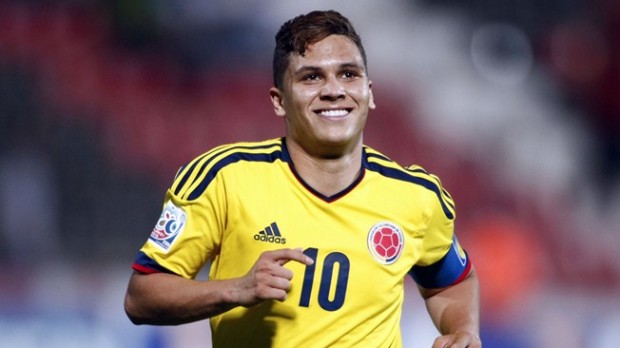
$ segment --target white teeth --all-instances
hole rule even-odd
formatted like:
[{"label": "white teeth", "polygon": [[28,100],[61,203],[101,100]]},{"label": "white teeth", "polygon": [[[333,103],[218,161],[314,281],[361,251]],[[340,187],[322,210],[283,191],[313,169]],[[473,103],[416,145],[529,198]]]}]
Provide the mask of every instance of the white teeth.
[{"label": "white teeth", "polygon": [[337,117],[344,116],[348,114],[348,111],[346,110],[323,110],[322,112],[321,110],[321,115],[328,117]]}]

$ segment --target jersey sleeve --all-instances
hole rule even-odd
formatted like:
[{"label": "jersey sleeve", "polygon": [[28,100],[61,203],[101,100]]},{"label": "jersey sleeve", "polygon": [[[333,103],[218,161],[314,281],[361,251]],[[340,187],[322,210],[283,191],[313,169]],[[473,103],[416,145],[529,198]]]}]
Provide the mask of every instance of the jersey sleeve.
[{"label": "jersey sleeve", "polygon": [[176,274],[186,278],[195,278],[197,274],[219,248],[225,221],[225,201],[223,179],[219,177],[213,178],[199,196],[195,197],[190,193],[195,192],[195,186],[204,182],[204,178],[200,178],[200,165],[186,166],[180,170],[173,184],[166,194],[161,215],[148,238],[136,256],[132,268],[137,271],[144,273],[164,272]]},{"label": "jersey sleeve", "polygon": [[454,225],[455,215],[454,203],[447,191],[442,188],[438,178],[434,177],[439,188],[436,194],[429,200],[430,210],[427,228],[424,238],[422,254],[417,264],[413,266],[409,273],[417,284],[425,288],[442,288],[460,282],[468,275],[471,269],[471,263],[467,253],[460,245],[454,232]]}]

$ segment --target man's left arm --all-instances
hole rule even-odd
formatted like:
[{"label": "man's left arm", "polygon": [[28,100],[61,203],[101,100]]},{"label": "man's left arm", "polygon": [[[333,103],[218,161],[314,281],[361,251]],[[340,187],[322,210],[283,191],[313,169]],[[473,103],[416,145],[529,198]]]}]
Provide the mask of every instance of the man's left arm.
[{"label": "man's left arm", "polygon": [[424,299],[428,311],[435,325],[442,335],[436,339],[432,347],[435,348],[481,348],[480,332],[479,325],[480,302],[479,297],[479,285],[477,276],[473,267],[469,275],[461,281],[448,287],[436,289],[430,289],[419,287],[420,293]]}]

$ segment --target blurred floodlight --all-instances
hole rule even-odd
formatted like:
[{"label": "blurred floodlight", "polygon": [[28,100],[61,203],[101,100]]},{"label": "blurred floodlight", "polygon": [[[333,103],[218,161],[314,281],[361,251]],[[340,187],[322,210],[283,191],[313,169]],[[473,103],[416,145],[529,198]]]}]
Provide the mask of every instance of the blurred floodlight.
[{"label": "blurred floodlight", "polygon": [[515,85],[524,81],[527,77],[531,69],[533,62],[533,56],[530,41],[522,30],[513,25],[500,23],[494,23],[490,24],[484,24],[475,30],[472,36],[471,45],[471,57],[474,65],[478,73],[490,81],[502,85]]}]

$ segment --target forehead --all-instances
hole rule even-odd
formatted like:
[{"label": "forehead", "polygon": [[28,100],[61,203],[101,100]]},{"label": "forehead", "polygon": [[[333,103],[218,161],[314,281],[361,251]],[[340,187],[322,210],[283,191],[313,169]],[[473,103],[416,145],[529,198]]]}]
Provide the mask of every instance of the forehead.
[{"label": "forehead", "polygon": [[289,68],[295,70],[307,65],[322,67],[326,67],[334,65],[338,66],[344,64],[354,64],[363,67],[363,58],[358,48],[352,40],[345,36],[341,35],[331,35],[308,46],[303,56],[297,53],[291,53],[289,60]]}]

